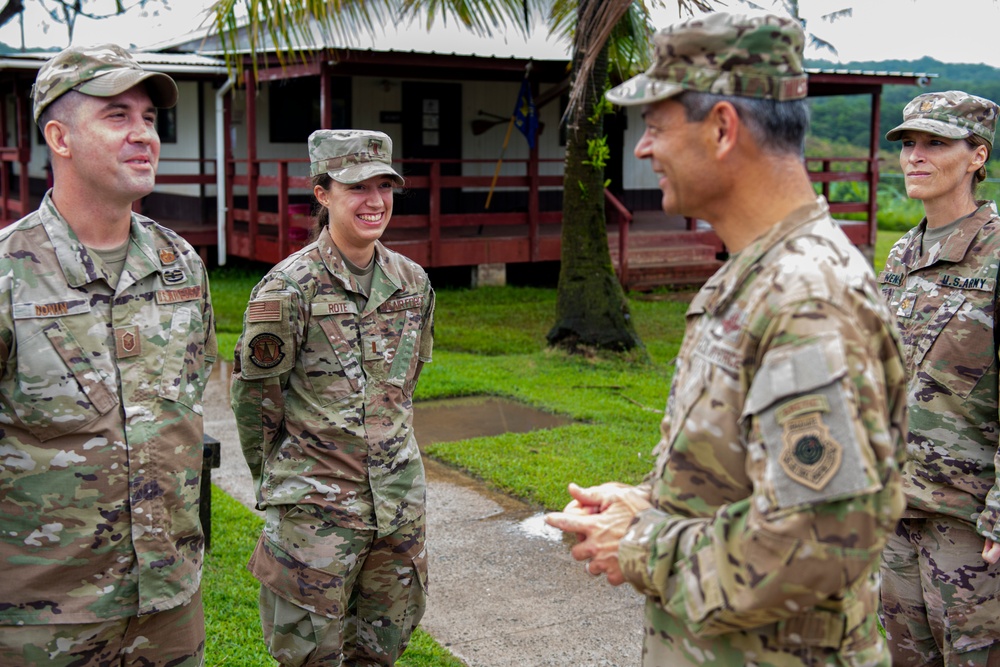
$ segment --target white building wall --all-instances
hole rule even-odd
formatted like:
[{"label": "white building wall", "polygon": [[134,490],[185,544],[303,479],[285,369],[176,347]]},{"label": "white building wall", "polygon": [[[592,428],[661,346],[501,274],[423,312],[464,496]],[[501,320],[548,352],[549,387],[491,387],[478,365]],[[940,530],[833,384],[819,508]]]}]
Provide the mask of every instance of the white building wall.
[{"label": "white building wall", "polygon": [[628,115],[627,128],[624,135],[623,184],[625,190],[658,189],[658,177],[652,170],[648,160],[642,160],[636,159],[632,152],[635,146],[645,131],[645,124],[643,119],[641,106],[631,106],[626,107]]}]

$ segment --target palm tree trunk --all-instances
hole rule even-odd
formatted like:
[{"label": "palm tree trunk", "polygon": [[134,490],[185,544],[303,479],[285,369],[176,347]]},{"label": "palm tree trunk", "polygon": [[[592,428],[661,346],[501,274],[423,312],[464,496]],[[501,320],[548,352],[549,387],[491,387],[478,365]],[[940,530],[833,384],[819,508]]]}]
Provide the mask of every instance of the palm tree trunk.
[{"label": "palm tree trunk", "polygon": [[[561,264],[558,286],[556,322],[547,335],[550,344],[574,351],[582,347],[594,347],[621,351],[644,347],[631,322],[628,302],[614,272],[609,251],[604,204],[604,169],[583,163],[588,159],[588,141],[603,137],[602,116],[593,112],[595,103],[603,92],[607,68],[607,46],[603,45],[580,104],[576,105],[568,122],[567,142],[563,196]],[[574,49],[574,72],[583,55],[579,49]],[[587,28],[577,25],[578,33]]]}]

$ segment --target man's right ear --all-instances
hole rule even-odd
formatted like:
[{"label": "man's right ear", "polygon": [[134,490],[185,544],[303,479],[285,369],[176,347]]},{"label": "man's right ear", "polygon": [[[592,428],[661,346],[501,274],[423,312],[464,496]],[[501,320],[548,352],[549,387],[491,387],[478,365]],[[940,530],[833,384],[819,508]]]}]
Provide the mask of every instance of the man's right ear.
[{"label": "man's right ear", "polygon": [[53,155],[64,157],[68,157],[70,152],[68,137],[68,126],[57,120],[49,120],[43,129],[43,135],[48,146]]}]

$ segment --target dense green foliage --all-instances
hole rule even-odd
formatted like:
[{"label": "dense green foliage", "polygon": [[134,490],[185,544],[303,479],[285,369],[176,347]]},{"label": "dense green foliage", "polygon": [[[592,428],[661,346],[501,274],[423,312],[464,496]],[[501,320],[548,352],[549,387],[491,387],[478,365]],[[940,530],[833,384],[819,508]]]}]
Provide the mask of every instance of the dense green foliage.
[{"label": "dense green foliage", "polygon": [[[895,154],[899,146],[885,140],[884,133],[901,122],[903,109],[910,100],[924,92],[951,90],[961,90],[996,101],[1000,99],[1000,69],[984,64],[949,64],[926,57],[916,61],[902,61],[894,60],[837,64],[821,60],[806,62],[809,68],[909,73],[933,75],[927,87],[892,85],[883,87],[880,115],[880,148]],[[832,143],[867,147],[869,143],[871,100],[870,95],[854,95],[816,98],[809,99],[812,111],[811,134],[815,137]],[[896,169],[895,161],[883,165],[890,170]]]}]

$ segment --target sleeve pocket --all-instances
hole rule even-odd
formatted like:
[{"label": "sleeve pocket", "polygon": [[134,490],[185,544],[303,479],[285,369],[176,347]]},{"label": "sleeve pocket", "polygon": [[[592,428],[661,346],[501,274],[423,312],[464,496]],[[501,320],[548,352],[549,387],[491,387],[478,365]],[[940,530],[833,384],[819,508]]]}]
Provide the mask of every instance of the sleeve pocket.
[{"label": "sleeve pocket", "polygon": [[858,438],[857,411],[849,386],[844,379],[847,374],[846,358],[840,339],[831,335],[808,345],[781,347],[768,352],[752,383],[742,418],[751,418],[753,437],[761,439],[767,458],[764,485],[780,510],[812,505],[877,491],[882,486],[867,460]]}]

